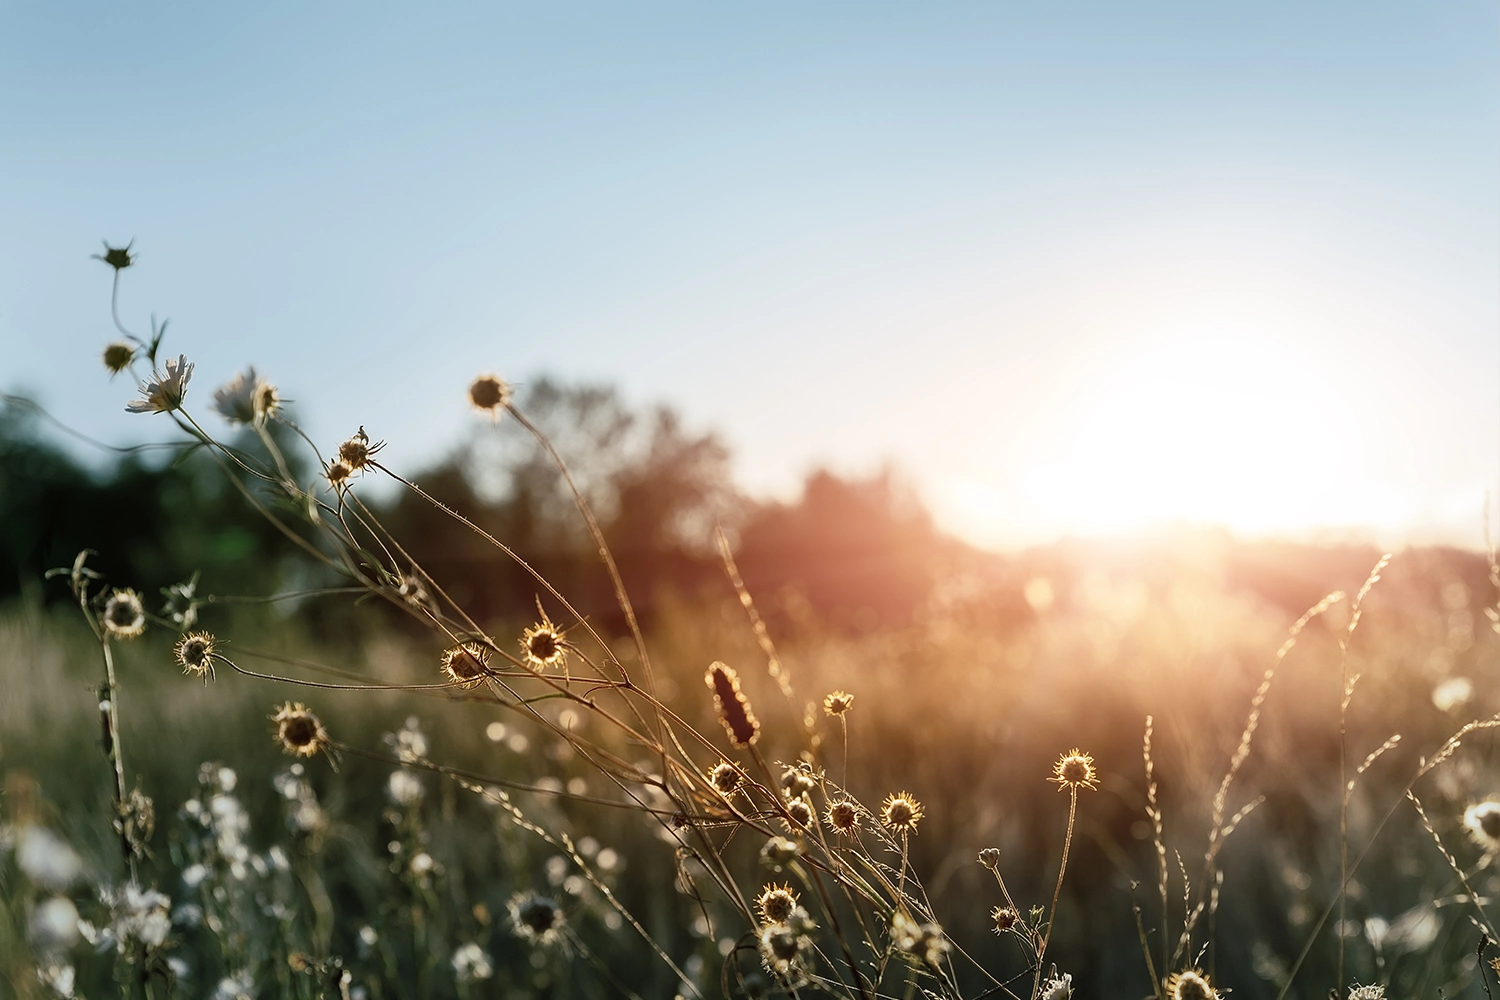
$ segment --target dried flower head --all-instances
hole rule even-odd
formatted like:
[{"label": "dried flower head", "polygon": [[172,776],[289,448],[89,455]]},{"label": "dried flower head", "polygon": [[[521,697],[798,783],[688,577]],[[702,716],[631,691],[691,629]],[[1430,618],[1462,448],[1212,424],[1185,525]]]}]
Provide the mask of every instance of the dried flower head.
[{"label": "dried flower head", "polygon": [[1041,987],[1040,1000],[1071,1000],[1072,994],[1071,974],[1064,974],[1058,977],[1047,980]]},{"label": "dried flower head", "polygon": [[859,814],[857,808],[853,802],[848,800],[838,800],[830,803],[825,814],[829,826],[833,828],[836,833],[846,836],[852,836],[859,826]]},{"label": "dried flower head", "polygon": [[176,361],[169,359],[165,363],[165,372],[153,371],[152,378],[142,383],[139,388],[142,399],[132,401],[126,405],[126,411],[136,413],[168,412],[178,409],[183,405],[186,388],[195,366],[186,360],[185,355],[180,355]]},{"label": "dried flower head", "polygon": [[524,630],[521,642],[524,659],[527,665],[538,671],[562,665],[566,659],[565,634],[544,616],[542,621]]},{"label": "dried flower head", "polygon": [[346,487],[353,472],[352,467],[341,459],[336,459],[328,464],[324,474],[331,487],[336,490]]},{"label": "dried flower head", "polygon": [[852,708],[853,695],[841,690],[837,690],[827,695],[823,702],[824,712],[831,716],[842,716]]},{"label": "dried flower head", "polygon": [[510,899],[507,906],[512,927],[517,936],[534,945],[546,946],[555,943],[563,936],[564,916],[557,902],[550,898],[532,892],[516,893]]},{"label": "dried flower head", "polygon": [[992,847],[983,849],[979,852],[978,859],[983,866],[992,870],[997,868],[999,864],[1001,856],[1001,851],[997,848]]},{"label": "dried flower head", "polygon": [[884,826],[891,830],[902,833],[914,832],[917,824],[923,816],[923,808],[908,792],[902,792],[888,795],[882,804],[881,821]]},{"label": "dried flower head", "polygon": [[277,727],[276,737],[287,754],[310,757],[330,745],[329,737],[319,718],[301,703],[286,702],[272,718]]},{"label": "dried flower head", "polygon": [[708,779],[711,786],[721,794],[728,796],[739,788],[743,780],[743,776],[740,770],[734,765],[726,761],[718,764],[708,773]]},{"label": "dried flower head", "polygon": [[799,796],[786,801],[783,806],[785,813],[783,821],[790,833],[797,834],[805,831],[813,825],[816,817],[815,811],[808,800],[804,797]]},{"label": "dried flower head", "polygon": [[1194,970],[1187,970],[1173,974],[1168,980],[1167,985],[1170,1000],[1219,1000],[1219,994],[1214,990],[1205,976]]},{"label": "dried flower head", "polygon": [[758,940],[761,957],[766,970],[779,978],[787,987],[798,988],[807,982],[807,957],[813,950],[813,940],[797,928],[787,923],[769,924],[762,928]]},{"label": "dried flower head", "polygon": [[717,660],[709,668],[705,677],[706,684],[714,693],[716,711],[733,744],[741,747],[753,744],[758,737],[760,727],[748,701],[741,691],[738,677],[733,668]]},{"label": "dried flower head", "polygon": [[1017,911],[1007,906],[997,906],[991,910],[990,915],[994,925],[993,929],[996,934],[1003,934],[1013,929],[1019,918]]},{"label": "dried flower head", "polygon": [[804,764],[799,763],[786,768],[781,775],[780,782],[781,786],[790,798],[808,793],[815,787],[815,782],[808,767]]},{"label": "dried flower head", "polygon": [[1068,753],[1061,756],[1055,765],[1053,777],[1047,780],[1059,783],[1059,790],[1065,789],[1074,790],[1082,786],[1092,790],[1097,788],[1097,776],[1092,757],[1075,747]]},{"label": "dried flower head", "polygon": [[1376,984],[1371,985],[1355,985],[1348,994],[1348,1000],[1385,1000],[1385,990],[1383,986]]},{"label": "dried flower head", "polygon": [[897,910],[892,919],[890,930],[891,940],[896,949],[909,958],[933,968],[938,967],[949,950],[950,945],[941,926],[935,923],[918,923],[904,908]]},{"label": "dried flower head", "polygon": [[122,639],[136,638],[144,632],[146,622],[144,608],[139,594],[132,588],[116,588],[105,602],[102,619],[106,632],[112,637]]},{"label": "dried flower head", "polygon": [[468,391],[471,404],[478,410],[489,414],[496,420],[512,399],[512,390],[509,384],[494,374],[481,374],[471,384]]},{"label": "dried flower head", "polygon": [[214,392],[214,407],[228,422],[260,426],[282,405],[278,388],[256,374],[255,368],[251,367]]},{"label": "dried flower head", "polygon": [[215,639],[212,634],[205,632],[195,632],[184,635],[175,646],[175,656],[185,673],[203,678],[206,683],[215,676],[213,663],[214,657]]},{"label": "dried flower head", "polygon": [[113,376],[126,369],[134,360],[136,351],[135,347],[126,341],[115,341],[106,345],[102,357],[105,366]]},{"label": "dried flower head", "polygon": [[1500,802],[1486,801],[1468,807],[1464,814],[1464,825],[1471,839],[1482,849],[1487,852],[1500,851]]},{"label": "dried flower head", "polygon": [[756,900],[756,904],[764,921],[777,924],[786,922],[792,915],[797,905],[798,895],[788,886],[767,885]]},{"label": "dried flower head", "polygon": [[114,268],[116,272],[132,266],[137,258],[129,252],[133,246],[133,239],[123,247],[112,247],[107,241],[103,241],[105,249],[105,253],[92,255],[93,259],[99,260]]},{"label": "dried flower head", "polygon": [[373,443],[362,425],[355,434],[340,444],[337,457],[349,466],[352,472],[360,472],[370,464],[373,458],[385,445],[384,441]]},{"label": "dried flower head", "polygon": [[454,683],[463,687],[472,687],[480,683],[489,672],[487,666],[491,651],[484,645],[474,642],[461,642],[443,651],[441,662],[441,668]]}]

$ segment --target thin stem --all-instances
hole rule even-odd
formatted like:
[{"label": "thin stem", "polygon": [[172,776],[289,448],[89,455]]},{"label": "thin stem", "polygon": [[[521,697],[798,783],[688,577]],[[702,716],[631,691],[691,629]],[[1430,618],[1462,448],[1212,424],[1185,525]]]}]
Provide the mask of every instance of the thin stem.
[{"label": "thin stem", "polygon": [[1070,787],[1070,806],[1062,858],[1044,935],[1037,955],[1033,989],[1032,994],[1036,995],[1040,987],[1040,981],[1046,952],[1056,917],[1058,903],[1066,869],[1076,815],[1077,795],[1077,787]]}]

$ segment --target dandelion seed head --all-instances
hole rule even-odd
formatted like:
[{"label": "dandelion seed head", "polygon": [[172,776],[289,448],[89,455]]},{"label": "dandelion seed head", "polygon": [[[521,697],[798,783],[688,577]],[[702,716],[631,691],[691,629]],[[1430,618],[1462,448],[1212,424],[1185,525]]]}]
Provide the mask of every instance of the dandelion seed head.
[{"label": "dandelion seed head", "polygon": [[135,357],[135,347],[126,341],[115,341],[106,345],[102,355],[103,363],[113,376],[129,367]]},{"label": "dandelion seed head", "polygon": [[462,687],[472,687],[480,683],[487,674],[490,651],[487,647],[478,643],[465,641],[450,647],[442,653],[441,668],[453,683]]},{"label": "dandelion seed head", "polygon": [[842,716],[852,708],[853,695],[841,690],[837,690],[827,695],[823,702],[824,712],[830,716]]},{"label": "dandelion seed head", "polygon": [[859,823],[859,814],[854,802],[847,800],[840,800],[831,803],[827,808],[826,817],[828,823],[839,835],[850,836],[857,830]]},{"label": "dandelion seed head", "polygon": [[512,896],[507,905],[512,927],[517,936],[534,945],[546,946],[555,943],[562,935],[564,916],[555,900],[532,892],[523,892]]},{"label": "dandelion seed head", "polygon": [[276,737],[285,752],[291,755],[311,757],[330,744],[328,735],[318,717],[299,702],[286,702],[272,718],[277,727]]},{"label": "dandelion seed head", "polygon": [[1464,825],[1470,837],[1476,844],[1487,852],[1500,850],[1500,802],[1486,801],[1467,807],[1464,816]]},{"label": "dandelion seed head", "polygon": [[797,906],[798,896],[789,886],[767,885],[757,898],[756,904],[764,921],[775,924],[785,923],[792,915]]},{"label": "dandelion seed head", "polygon": [[177,643],[174,650],[175,656],[185,673],[203,678],[205,682],[214,675],[213,660],[216,640],[212,634],[205,632],[194,632],[183,636]]},{"label": "dandelion seed head", "polygon": [[1197,971],[1188,970],[1171,975],[1167,983],[1170,1000],[1219,1000],[1219,995],[1212,987],[1207,978]]},{"label": "dandelion seed head", "polygon": [[924,813],[920,804],[910,793],[904,791],[887,796],[882,805],[880,820],[884,826],[893,831],[903,833],[913,832]]},{"label": "dandelion seed head", "polygon": [[1097,789],[1097,776],[1092,757],[1075,747],[1068,753],[1061,756],[1055,765],[1053,776],[1049,779],[1059,784],[1059,790],[1065,789],[1074,790],[1081,787]]},{"label": "dandelion seed head", "polygon": [[144,632],[146,622],[144,608],[139,594],[132,588],[116,588],[106,601],[102,617],[103,623],[107,633],[115,638],[126,639],[138,637]]},{"label": "dandelion seed head", "polygon": [[726,761],[718,764],[710,771],[708,776],[709,782],[714,789],[720,793],[727,796],[738,789],[743,779],[742,774],[738,768]]},{"label": "dandelion seed head", "polygon": [[549,621],[545,621],[524,629],[521,644],[526,662],[538,671],[557,666],[564,662],[566,655],[564,634]]},{"label": "dandelion seed head", "polygon": [[478,410],[497,418],[500,412],[509,405],[512,398],[512,390],[509,384],[494,374],[483,374],[474,379],[469,388],[468,393],[471,404]]}]

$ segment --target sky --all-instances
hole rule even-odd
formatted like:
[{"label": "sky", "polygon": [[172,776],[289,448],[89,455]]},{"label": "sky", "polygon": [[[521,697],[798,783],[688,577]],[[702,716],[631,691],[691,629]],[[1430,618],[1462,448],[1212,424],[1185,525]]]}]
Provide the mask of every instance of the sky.
[{"label": "sky", "polygon": [[665,402],[730,443],[738,482],[756,495],[790,497],[813,467],[865,475],[891,462],[948,528],[979,544],[1004,548],[1185,520],[1225,524],[1242,534],[1480,544],[1485,496],[1500,485],[1500,12],[1495,2],[1017,3],[118,4],[0,4],[0,390],[29,394],[77,430],[121,444],[164,433],[164,418],[125,414],[132,386],[104,375],[98,353],[109,338],[109,269],[88,255],[132,239],[142,256],[121,289],[127,325],[170,316],[168,348],[196,362],[190,404],[249,363],[275,380],[329,449],[361,423],[388,442],[387,461],[409,471],[433,462],[474,425],[462,391],[477,372],[617,384],[635,405]]}]

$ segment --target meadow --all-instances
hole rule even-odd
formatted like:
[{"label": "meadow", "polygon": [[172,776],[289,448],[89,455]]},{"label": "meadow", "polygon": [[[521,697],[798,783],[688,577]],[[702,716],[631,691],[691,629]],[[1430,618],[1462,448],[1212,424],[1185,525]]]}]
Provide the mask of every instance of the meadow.
[{"label": "meadow", "polygon": [[[392,415],[354,414],[344,442],[306,441],[281,397],[315,390],[246,374],[193,372],[190,345],[132,333],[115,312],[120,337],[104,353],[128,420],[173,421],[181,445],[130,452],[92,472],[50,443],[38,412],[13,399],[0,419],[4,552],[14,568],[0,620],[1,980],[15,997],[690,997],[1249,998],[1490,997],[1499,937],[1489,916],[1500,824],[1494,753],[1497,568],[1480,552],[1256,543],[1201,527],[1112,542],[1067,542],[998,557],[943,537],[892,475],[861,482],[815,473],[799,501],[757,505],[732,490],[723,446],[664,412],[629,414],[610,391],[536,383],[521,399],[496,375],[453,388],[477,409],[475,437],[426,469],[387,467],[378,436],[400,430]],[[118,291],[134,262],[127,249],[106,249]]]}]

